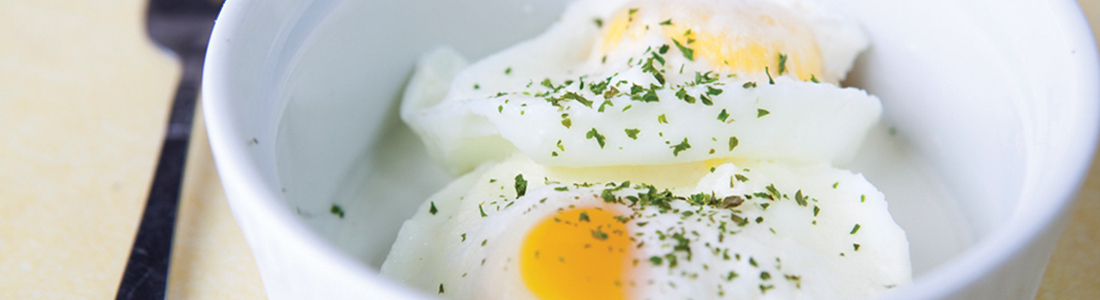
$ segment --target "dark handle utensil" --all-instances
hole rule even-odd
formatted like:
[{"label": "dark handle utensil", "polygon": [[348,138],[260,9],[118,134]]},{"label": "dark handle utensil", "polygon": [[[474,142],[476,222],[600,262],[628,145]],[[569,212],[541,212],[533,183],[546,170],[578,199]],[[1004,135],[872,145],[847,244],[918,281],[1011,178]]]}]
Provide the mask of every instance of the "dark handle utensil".
[{"label": "dark handle utensil", "polygon": [[139,228],[115,299],[165,299],[168,272],[182,180],[196,102],[201,81],[202,67],[206,47],[214,21],[221,6],[220,1],[196,0],[152,0],[149,4],[147,19],[148,32],[153,41],[176,54],[182,62],[183,72],[173,103],[167,131],[148,198]]}]

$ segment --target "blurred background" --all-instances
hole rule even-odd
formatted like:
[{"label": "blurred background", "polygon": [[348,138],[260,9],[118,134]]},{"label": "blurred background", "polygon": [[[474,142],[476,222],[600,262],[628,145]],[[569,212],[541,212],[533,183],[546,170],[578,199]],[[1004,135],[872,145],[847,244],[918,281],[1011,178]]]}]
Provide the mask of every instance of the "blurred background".
[{"label": "blurred background", "polygon": [[[173,57],[159,50],[145,34],[146,0],[89,1],[79,0],[0,1],[0,299],[111,299],[115,295],[147,194],[168,118],[168,113],[182,69]],[[252,255],[228,209],[209,149],[200,111],[196,117],[184,183],[169,281],[168,299],[266,299]],[[1094,163],[1080,193],[1068,228],[1061,238],[1044,277],[1037,299],[1100,299],[1100,217],[1100,172],[1100,164]],[[1078,0],[1095,34],[1100,31],[1100,0]]]}]

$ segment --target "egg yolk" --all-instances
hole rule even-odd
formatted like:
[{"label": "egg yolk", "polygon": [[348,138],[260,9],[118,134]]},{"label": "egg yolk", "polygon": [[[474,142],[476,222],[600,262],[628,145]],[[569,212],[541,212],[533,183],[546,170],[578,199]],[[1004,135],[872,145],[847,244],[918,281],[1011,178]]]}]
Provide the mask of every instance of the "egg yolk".
[{"label": "egg yolk", "polygon": [[[642,6],[635,7],[629,6],[615,14],[604,31],[602,49],[605,54],[620,45],[624,38],[641,38],[651,30],[662,30],[669,46],[673,49],[679,48],[676,44],[692,50],[694,59],[706,59],[716,70],[744,74],[762,74],[766,72],[771,76],[789,76],[803,81],[824,80],[820,51],[811,31],[799,22],[787,20],[783,14],[769,14],[780,8],[774,7],[748,7],[738,6],[709,9],[705,7],[693,8],[678,7],[675,13],[666,14],[667,8]],[[639,21],[644,13],[660,13],[661,24],[643,24]],[[725,20],[712,22],[720,13]]]},{"label": "egg yolk", "polygon": [[567,210],[539,224],[528,233],[521,247],[520,264],[520,271],[525,284],[536,297],[543,300],[566,299],[624,299],[625,268],[631,253],[631,242],[624,223],[619,221],[613,213],[597,208]]}]

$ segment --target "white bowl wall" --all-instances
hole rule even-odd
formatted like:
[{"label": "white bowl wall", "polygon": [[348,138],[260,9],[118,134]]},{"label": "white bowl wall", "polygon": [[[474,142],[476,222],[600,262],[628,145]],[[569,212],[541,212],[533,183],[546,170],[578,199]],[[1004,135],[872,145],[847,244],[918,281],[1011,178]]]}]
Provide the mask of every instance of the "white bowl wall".
[{"label": "white bowl wall", "polygon": [[[450,44],[471,58],[479,58],[537,34],[556,19],[567,1],[486,0],[473,2],[445,1],[294,0],[282,1],[235,0],[226,2],[211,39],[203,85],[204,108],[214,156],[233,211],[253,251],[270,299],[384,299],[429,297],[376,274],[400,225],[424,199],[450,179],[427,158],[418,140],[397,120],[395,103],[418,55],[437,45]],[[976,239],[967,248],[935,243],[950,232],[920,223],[926,212],[918,209],[890,209],[912,240],[916,283],[884,296],[893,299],[1033,299],[1075,191],[1087,168],[1097,134],[1098,84],[1096,49],[1082,15],[1073,1],[904,1],[832,0],[841,10],[862,22],[874,42],[846,83],[862,87],[883,99],[885,116],[944,183],[965,222],[956,229]],[[334,203],[344,209],[344,219],[328,212]]]}]

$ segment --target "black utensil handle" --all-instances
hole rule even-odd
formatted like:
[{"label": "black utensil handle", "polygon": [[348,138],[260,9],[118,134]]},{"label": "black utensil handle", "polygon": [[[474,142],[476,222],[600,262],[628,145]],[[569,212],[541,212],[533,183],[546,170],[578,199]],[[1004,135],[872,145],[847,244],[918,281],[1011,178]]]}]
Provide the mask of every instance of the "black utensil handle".
[{"label": "black utensil handle", "polygon": [[[117,300],[142,299],[165,299],[167,280],[176,220],[183,176],[201,74],[201,59],[196,63],[184,59],[184,75],[177,89],[173,105],[169,124],[147,201],[133,246],[116,296]],[[193,70],[197,64],[198,70]]]}]

